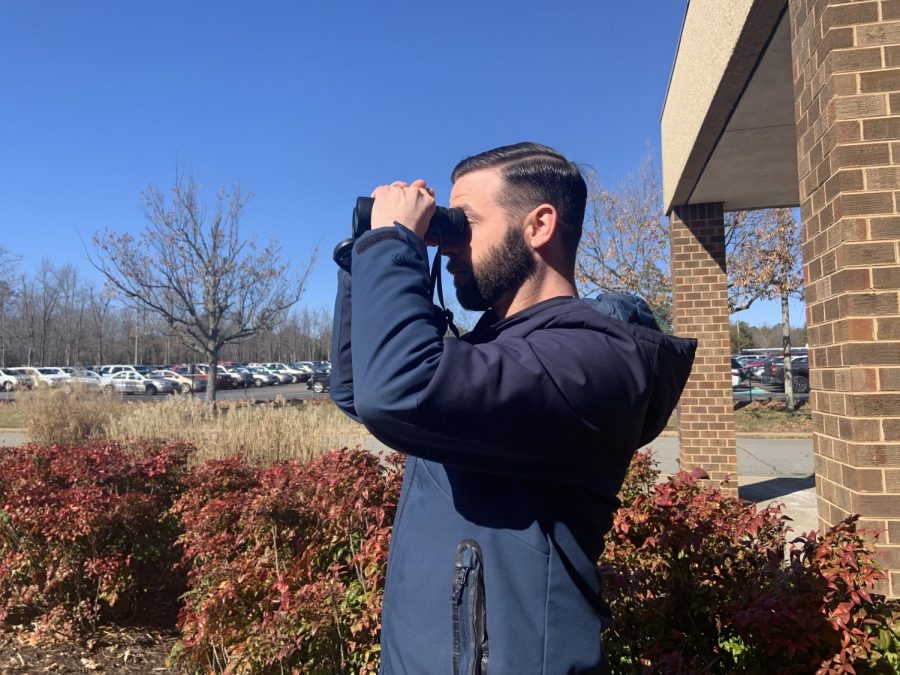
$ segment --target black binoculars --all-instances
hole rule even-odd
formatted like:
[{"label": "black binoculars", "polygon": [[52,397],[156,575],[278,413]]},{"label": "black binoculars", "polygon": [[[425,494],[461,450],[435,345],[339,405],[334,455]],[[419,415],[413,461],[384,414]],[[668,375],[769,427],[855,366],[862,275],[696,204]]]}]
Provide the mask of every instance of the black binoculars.
[{"label": "black binoculars", "polygon": [[[459,209],[442,207],[438,206],[430,221],[426,235],[426,239],[439,241],[458,240],[467,236],[469,224],[463,211]],[[375,199],[368,197],[358,197],[352,216],[352,237],[340,242],[334,250],[333,258],[337,264],[349,272],[352,247],[356,239],[371,228],[371,214]]]}]

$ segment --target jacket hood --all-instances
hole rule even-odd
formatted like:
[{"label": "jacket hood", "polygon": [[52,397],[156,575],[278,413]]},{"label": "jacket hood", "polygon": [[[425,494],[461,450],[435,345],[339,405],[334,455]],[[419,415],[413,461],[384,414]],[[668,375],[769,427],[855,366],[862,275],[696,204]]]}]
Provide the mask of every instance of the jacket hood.
[{"label": "jacket hood", "polygon": [[654,365],[654,381],[644,421],[639,447],[646,445],[658,436],[665,427],[680,398],[691,371],[698,340],[691,338],[684,338],[668,335],[661,331],[647,303],[639,297],[620,293],[602,293],[595,299],[586,301],[595,310],[605,316],[639,328],[641,339],[656,345],[656,359]]}]

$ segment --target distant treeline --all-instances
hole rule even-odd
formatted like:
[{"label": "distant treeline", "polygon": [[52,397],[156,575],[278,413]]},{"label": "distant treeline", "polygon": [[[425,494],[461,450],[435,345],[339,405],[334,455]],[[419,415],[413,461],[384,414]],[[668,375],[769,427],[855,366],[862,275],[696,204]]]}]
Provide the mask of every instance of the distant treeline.
[{"label": "distant treeline", "polygon": [[[0,249],[0,282],[0,368],[23,365],[46,366],[73,366],[112,363],[138,363],[161,364],[203,361],[203,357],[185,347],[178,327],[168,325],[149,312],[137,310],[120,301],[108,291],[85,280],[73,265],[58,266],[44,260],[34,273],[17,271],[13,256]],[[291,311],[274,331],[255,336],[245,342],[226,346],[222,353],[222,360],[253,361],[292,361],[328,359],[330,355],[331,311],[325,308],[315,309],[300,307]]]}]

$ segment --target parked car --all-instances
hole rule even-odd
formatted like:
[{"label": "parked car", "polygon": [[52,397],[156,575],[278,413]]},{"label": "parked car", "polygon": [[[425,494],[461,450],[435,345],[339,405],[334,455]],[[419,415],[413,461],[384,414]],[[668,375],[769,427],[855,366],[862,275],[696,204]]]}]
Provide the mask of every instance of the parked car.
[{"label": "parked car", "polygon": [[248,369],[253,377],[253,383],[255,387],[259,387],[280,384],[281,380],[277,376],[266,369],[258,366],[249,366]]},{"label": "parked car", "polygon": [[277,375],[283,384],[298,382],[297,376],[299,373],[290,368],[286,364],[279,362],[271,362],[267,363],[256,364],[267,369]]},{"label": "parked car", "polygon": [[314,375],[315,369],[311,363],[307,362],[291,362],[287,364],[297,373],[296,377],[298,382],[306,382],[313,373]]},{"label": "parked car", "polygon": [[102,381],[98,373],[91,370],[81,370],[73,369],[73,371],[70,375],[71,384],[76,384],[88,388],[100,388]]},{"label": "parked car", "polygon": [[232,382],[232,387],[239,388],[245,388],[253,385],[253,380],[252,375],[243,367],[228,366],[220,365],[217,369],[218,372],[220,370],[231,378]]},{"label": "parked car", "polygon": [[102,379],[123,371],[128,371],[137,372],[135,366],[124,364],[103,365],[98,372]]},{"label": "parked car", "polygon": [[198,371],[197,369],[190,365],[181,364],[172,366],[168,369],[193,381],[193,391],[197,392],[206,390],[208,385],[208,378],[206,374]]},{"label": "parked car", "polygon": [[182,393],[201,392],[206,390],[206,378],[202,379],[182,374],[170,369],[158,369],[150,372],[149,376],[152,378],[163,378],[177,383],[178,388]]},{"label": "parked car", "polygon": [[765,384],[771,384],[773,381],[771,374],[773,364],[777,364],[782,362],[784,357],[780,354],[767,357],[764,362],[760,370],[758,370],[760,381]]},{"label": "parked car", "polygon": [[738,359],[742,364],[742,366],[747,377],[751,377],[755,379],[759,379],[765,362],[765,358],[757,356],[750,356],[752,357],[747,357],[743,360]]},{"label": "parked car", "polygon": [[731,361],[732,387],[734,388],[739,386],[741,382],[745,379],[745,373],[739,361],[732,356]]},{"label": "parked car", "polygon": [[106,389],[128,394],[142,394],[155,395],[159,393],[172,393],[176,390],[178,385],[172,380],[161,378],[152,378],[142,375],[136,371],[121,371],[103,380],[103,385]]},{"label": "parked car", "polygon": [[330,374],[326,374],[321,372],[317,372],[307,380],[307,388],[317,393],[321,393],[327,390],[330,390],[330,383],[331,379]]},{"label": "parked car", "polygon": [[21,370],[27,371],[32,377],[35,386],[47,386],[53,388],[57,388],[69,383],[70,377],[65,372],[58,368],[50,367],[44,367],[34,368],[26,367]]},{"label": "parked car", "polygon": [[[216,379],[215,383],[217,389],[228,389],[234,387],[234,379],[228,374],[218,367],[216,369]],[[209,365],[204,363],[193,364],[194,372],[200,372],[207,376],[207,387],[209,387]]]},{"label": "parked car", "polygon": [[[808,357],[792,357],[791,362],[793,392],[797,393],[808,393],[810,389]],[[773,362],[770,366],[770,378],[773,383],[780,383],[783,387],[785,378],[784,371],[784,360],[777,362]]]},{"label": "parked car", "polygon": [[287,384],[293,382],[293,376],[289,374],[285,371],[281,371],[262,363],[250,364],[256,368],[260,368],[274,376],[277,380],[276,384]]},{"label": "parked car", "polygon": [[0,369],[0,388],[4,391],[9,392],[18,389],[22,386],[21,383],[20,378],[7,369]]},{"label": "parked car", "polygon": [[19,388],[24,389],[31,389],[36,385],[36,381],[33,375],[25,368],[20,367],[13,369],[6,369],[7,373],[12,375],[18,379],[19,383]]}]

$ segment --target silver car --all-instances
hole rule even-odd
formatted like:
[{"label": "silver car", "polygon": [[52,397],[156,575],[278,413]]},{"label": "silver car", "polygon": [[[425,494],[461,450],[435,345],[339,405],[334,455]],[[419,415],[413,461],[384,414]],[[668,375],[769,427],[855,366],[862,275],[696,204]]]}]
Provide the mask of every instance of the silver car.
[{"label": "silver car", "polygon": [[176,391],[178,385],[173,381],[162,378],[156,378],[146,377],[135,371],[122,371],[103,379],[103,385],[107,390],[116,391],[127,394],[142,394],[155,395],[159,393],[172,393]]}]

